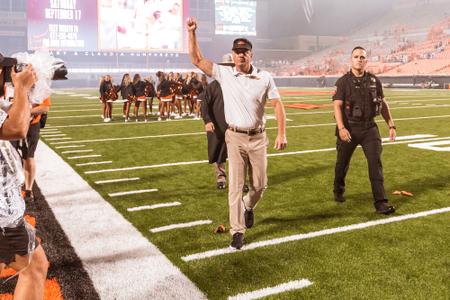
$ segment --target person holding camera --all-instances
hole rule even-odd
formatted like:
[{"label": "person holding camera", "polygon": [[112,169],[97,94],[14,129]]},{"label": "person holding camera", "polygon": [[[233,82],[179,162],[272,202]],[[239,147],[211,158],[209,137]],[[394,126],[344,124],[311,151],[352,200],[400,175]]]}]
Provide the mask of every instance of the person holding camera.
[{"label": "person holding camera", "polygon": [[[0,219],[0,273],[6,265],[18,271],[18,280],[14,294],[14,299],[43,299],[45,282],[48,268],[48,262],[42,247],[36,239],[34,229],[24,220],[25,204],[20,192],[24,179],[23,172],[19,157],[9,141],[26,138],[29,127],[29,122],[31,113],[28,93],[36,81],[36,75],[31,64],[18,73],[11,71],[11,78],[14,85],[14,102],[11,106],[0,108]],[[0,81],[3,87],[5,72],[5,67],[9,60],[0,55],[0,64],[1,68]]]},{"label": "person holding camera", "polygon": [[34,159],[34,155],[40,136],[41,122],[40,122],[43,115],[49,112],[51,104],[50,98],[45,98],[41,104],[36,104],[32,105],[31,112],[32,117],[26,139],[11,142],[17,150],[20,150],[23,163],[25,178],[24,190],[23,195],[26,202],[28,203],[34,199],[32,189],[36,174],[36,164]]},{"label": "person holding camera", "polygon": [[379,131],[374,119],[380,113],[389,127],[389,137],[392,142],[396,137],[396,129],[388,105],[385,100],[381,82],[375,75],[365,71],[368,60],[366,50],[358,45],[351,52],[351,70],[343,76],[337,80],[333,97],[335,120],[336,118],[337,154],[334,183],[334,200],[340,203],[344,202],[345,180],[351,157],[357,146],[361,145],[367,160],[376,213],[389,214],[396,212],[394,206],[389,205],[384,188],[384,180],[381,159],[382,145]]}]

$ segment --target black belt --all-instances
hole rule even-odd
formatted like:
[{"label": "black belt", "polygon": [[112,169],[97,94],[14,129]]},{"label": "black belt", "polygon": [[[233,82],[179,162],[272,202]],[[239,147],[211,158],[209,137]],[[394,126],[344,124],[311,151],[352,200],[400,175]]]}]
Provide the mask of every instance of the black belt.
[{"label": "black belt", "polygon": [[228,127],[228,129],[234,132],[239,133],[247,134],[247,135],[251,136],[262,133],[265,131],[265,128],[247,129],[242,129],[235,127]]},{"label": "black belt", "polygon": [[372,120],[368,121],[353,121],[349,120],[348,122],[350,126],[358,126],[367,128],[375,126],[376,122]]}]

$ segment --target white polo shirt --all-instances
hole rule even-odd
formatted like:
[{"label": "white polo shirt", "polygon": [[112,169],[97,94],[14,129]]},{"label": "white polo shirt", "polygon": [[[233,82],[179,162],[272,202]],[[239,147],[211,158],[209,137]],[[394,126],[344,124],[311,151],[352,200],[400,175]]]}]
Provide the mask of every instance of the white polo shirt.
[{"label": "white polo shirt", "polygon": [[265,125],[264,108],[267,100],[280,98],[278,90],[271,75],[265,71],[258,71],[253,65],[251,74],[238,73],[234,67],[213,64],[213,71],[212,75],[220,84],[223,92],[225,119],[230,126],[235,126],[244,129],[250,129],[257,128]]}]

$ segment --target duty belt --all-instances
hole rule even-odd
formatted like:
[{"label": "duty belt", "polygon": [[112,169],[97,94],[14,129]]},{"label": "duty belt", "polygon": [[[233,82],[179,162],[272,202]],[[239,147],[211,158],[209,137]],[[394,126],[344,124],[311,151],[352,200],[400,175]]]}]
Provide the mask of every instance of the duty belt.
[{"label": "duty belt", "polygon": [[242,129],[237,127],[229,126],[228,129],[234,132],[239,133],[247,134],[247,135],[251,136],[262,133],[265,131],[265,128],[263,127],[251,129]]},{"label": "duty belt", "polygon": [[366,121],[353,121],[349,120],[348,122],[350,126],[359,127],[369,128],[375,126],[375,124],[376,124],[374,120]]}]

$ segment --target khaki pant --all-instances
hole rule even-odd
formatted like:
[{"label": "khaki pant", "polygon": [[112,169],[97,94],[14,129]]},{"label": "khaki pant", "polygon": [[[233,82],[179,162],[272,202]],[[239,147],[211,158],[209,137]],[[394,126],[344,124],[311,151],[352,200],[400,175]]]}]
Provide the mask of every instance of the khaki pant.
[{"label": "khaki pant", "polygon": [[[237,133],[230,130],[226,130],[225,139],[227,144],[229,165],[229,209],[230,233],[233,234],[238,232],[243,233],[245,232],[244,208],[249,209],[253,209],[262,196],[267,184],[267,154],[268,139],[265,132],[251,136],[244,133]],[[247,167],[249,175],[249,192],[243,199],[243,187],[245,183],[246,173]]]},{"label": "khaki pant", "polygon": [[226,174],[225,163],[214,163],[214,169],[217,183],[222,182],[226,182]]}]

